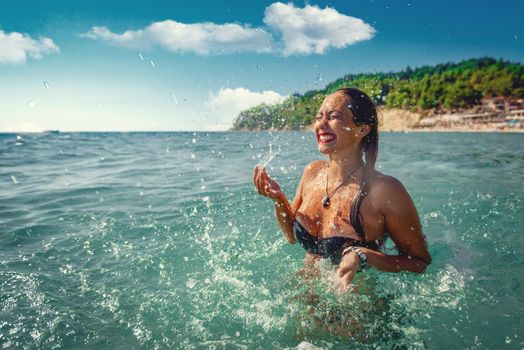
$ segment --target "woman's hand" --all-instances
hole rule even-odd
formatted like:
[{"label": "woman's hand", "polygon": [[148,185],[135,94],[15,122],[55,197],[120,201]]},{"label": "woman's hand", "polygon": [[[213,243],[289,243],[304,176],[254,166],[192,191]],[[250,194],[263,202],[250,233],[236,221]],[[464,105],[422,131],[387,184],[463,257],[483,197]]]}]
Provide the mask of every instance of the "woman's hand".
[{"label": "woman's hand", "polygon": [[284,196],[284,194],[277,182],[270,178],[267,174],[264,167],[256,166],[254,170],[254,184],[259,194],[264,196],[274,201],[280,201]]},{"label": "woman's hand", "polygon": [[340,285],[339,292],[343,293],[348,291],[354,277],[360,266],[360,260],[358,256],[355,252],[351,251],[342,256],[340,264],[337,270],[337,275],[340,279]]}]

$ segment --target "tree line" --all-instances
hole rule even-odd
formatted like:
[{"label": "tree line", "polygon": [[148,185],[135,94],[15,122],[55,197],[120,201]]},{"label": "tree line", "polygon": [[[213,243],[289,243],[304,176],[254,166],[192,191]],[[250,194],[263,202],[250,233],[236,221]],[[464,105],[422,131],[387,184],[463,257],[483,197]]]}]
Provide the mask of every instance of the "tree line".
[{"label": "tree line", "polygon": [[408,67],[401,72],[348,74],[327,85],[324,89],[309,91],[303,94],[294,93],[279,104],[269,105],[264,103],[241,112],[234,122],[232,130],[299,129],[311,124],[325,96],[340,88],[355,87],[365,92],[373,99],[377,106],[406,109],[417,112],[432,110],[437,113],[462,111],[478,105],[482,97],[502,96],[520,98],[524,98],[524,64],[514,63],[499,59],[485,57],[462,61],[458,63],[447,63],[434,66],[425,66],[413,69]]}]

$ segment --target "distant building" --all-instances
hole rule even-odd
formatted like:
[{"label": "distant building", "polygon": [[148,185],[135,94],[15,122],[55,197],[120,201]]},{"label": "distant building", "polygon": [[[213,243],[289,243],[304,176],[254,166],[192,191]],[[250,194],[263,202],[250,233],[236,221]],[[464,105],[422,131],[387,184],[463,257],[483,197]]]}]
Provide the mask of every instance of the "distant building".
[{"label": "distant building", "polygon": [[481,111],[484,112],[494,113],[507,114],[514,110],[524,109],[524,99],[515,99],[503,96],[499,96],[495,97],[485,97],[481,99]]},{"label": "distant building", "polygon": [[511,120],[520,120],[520,121],[524,120],[524,109],[515,109],[508,113],[508,114],[506,117],[506,119]]}]

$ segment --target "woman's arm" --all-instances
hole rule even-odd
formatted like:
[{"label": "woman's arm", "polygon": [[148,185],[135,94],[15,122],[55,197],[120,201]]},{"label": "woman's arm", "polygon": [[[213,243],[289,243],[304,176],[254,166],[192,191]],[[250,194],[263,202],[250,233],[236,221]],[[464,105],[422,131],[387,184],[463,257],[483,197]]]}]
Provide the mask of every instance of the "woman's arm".
[{"label": "woman's arm", "polygon": [[390,235],[396,246],[399,251],[399,255],[387,255],[383,253],[364,248],[360,248],[366,255],[368,260],[368,264],[380,270],[390,272],[409,271],[418,273],[422,273],[431,262],[431,257],[428,251],[426,241],[422,232],[418,214],[415,206],[411,198],[401,182],[394,178],[389,176],[383,176],[378,182],[376,190],[381,207],[381,211],[385,220],[385,229]]},{"label": "woman's arm", "polygon": [[296,243],[296,241],[293,230],[293,223],[295,215],[294,216],[295,211],[293,210],[284,194],[283,197],[275,201],[275,213],[278,223],[280,227],[283,232],[286,239],[289,243]]},{"label": "woman's arm", "polygon": [[429,263],[420,258],[404,256],[405,255],[387,255],[381,252],[366,248],[361,248],[361,250],[367,257],[368,265],[372,266],[379,270],[387,272],[397,272],[406,271],[418,273],[423,273]]},{"label": "woman's arm", "polygon": [[[393,272],[408,271],[422,274],[431,262],[431,257],[427,249],[426,241],[422,232],[417,211],[411,198],[404,187],[397,179],[387,176],[382,176],[375,184],[370,193],[378,204],[385,219],[385,229],[391,236],[399,252],[399,255],[389,255],[368,248],[358,247],[367,256],[367,264],[385,272]],[[344,293],[348,290],[354,276],[360,267],[360,259],[356,252],[349,252],[342,257],[337,273],[341,279],[340,291]]]}]

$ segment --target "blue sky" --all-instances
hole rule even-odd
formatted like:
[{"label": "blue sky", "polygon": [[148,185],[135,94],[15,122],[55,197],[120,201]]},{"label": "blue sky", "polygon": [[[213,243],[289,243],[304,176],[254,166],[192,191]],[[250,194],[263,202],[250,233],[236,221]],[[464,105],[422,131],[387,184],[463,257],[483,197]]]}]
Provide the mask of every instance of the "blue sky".
[{"label": "blue sky", "polygon": [[524,63],[524,27],[522,23],[523,1],[402,1],[362,0],[277,2],[273,1],[205,1],[181,2],[152,0],[145,2],[71,1],[0,1],[0,131],[37,131],[45,129],[59,129],[65,131],[226,130],[240,110],[262,102],[275,103],[292,93],[317,89],[347,73],[391,71],[483,56],[489,56]]}]

